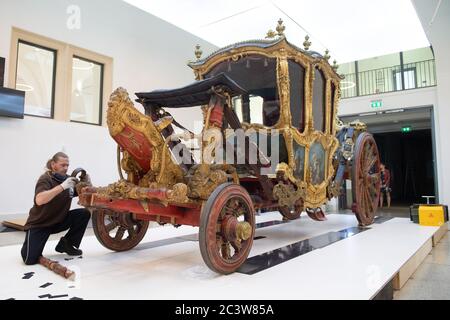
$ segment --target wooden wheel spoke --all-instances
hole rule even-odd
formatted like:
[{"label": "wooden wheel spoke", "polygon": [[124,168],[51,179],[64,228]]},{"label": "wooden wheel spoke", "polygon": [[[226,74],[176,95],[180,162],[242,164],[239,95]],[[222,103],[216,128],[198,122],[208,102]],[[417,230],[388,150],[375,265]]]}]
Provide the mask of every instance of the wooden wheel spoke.
[{"label": "wooden wheel spoke", "polygon": [[366,163],[365,160],[366,162],[369,157],[371,147],[367,144],[365,144],[364,149],[364,150],[363,154],[362,159],[364,159],[364,162],[362,163]]},{"label": "wooden wheel spoke", "polygon": [[371,180],[373,183],[377,183],[380,179],[380,175],[378,173],[374,173],[369,175]]},{"label": "wooden wheel spoke", "polygon": [[365,188],[363,183],[362,182],[359,186],[359,195],[363,195],[364,193]]},{"label": "wooden wheel spoke", "polygon": [[128,233],[130,238],[132,238],[136,237],[137,234],[135,229],[133,225],[131,228],[127,229]]},{"label": "wooden wheel spoke", "polygon": [[371,194],[376,195],[377,191],[377,184],[375,183],[370,183],[369,186],[369,188],[371,192]]},{"label": "wooden wheel spoke", "polygon": [[109,224],[105,226],[106,231],[109,233],[117,227],[116,223],[114,222],[110,222]]},{"label": "wooden wheel spoke", "polygon": [[235,254],[237,254],[241,251],[242,247],[242,245],[240,241],[234,241],[230,243],[234,250],[235,250]]},{"label": "wooden wheel spoke", "polygon": [[222,257],[227,260],[229,260],[231,257],[231,251],[230,244],[227,242],[223,242],[221,248]]},{"label": "wooden wheel spoke", "polygon": [[373,210],[373,200],[370,194],[368,189],[366,189],[365,193],[367,201],[368,206],[367,207],[366,214],[368,213],[370,214]]},{"label": "wooden wheel spoke", "polygon": [[370,171],[377,161],[377,160],[376,156],[372,154],[372,155],[369,159],[371,160],[366,164],[365,169],[366,173],[369,173]]},{"label": "wooden wheel spoke", "polygon": [[370,197],[369,197],[366,192],[366,204],[364,210],[364,215],[367,219],[368,218],[370,217],[371,209],[372,205]]},{"label": "wooden wheel spoke", "polygon": [[122,240],[122,239],[124,235],[124,232],[127,230],[123,227],[119,227],[119,228],[114,238],[114,240],[118,241]]}]

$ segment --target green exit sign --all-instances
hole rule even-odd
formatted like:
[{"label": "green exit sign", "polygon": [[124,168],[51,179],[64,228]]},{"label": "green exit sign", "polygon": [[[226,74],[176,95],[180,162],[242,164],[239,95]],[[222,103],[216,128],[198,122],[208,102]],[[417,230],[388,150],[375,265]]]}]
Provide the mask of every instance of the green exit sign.
[{"label": "green exit sign", "polygon": [[412,130],[411,126],[404,126],[401,128],[401,132],[404,133],[410,133]]},{"label": "green exit sign", "polygon": [[378,109],[376,108],[381,108],[382,106],[382,100],[373,100],[375,101],[371,101],[371,108]]}]

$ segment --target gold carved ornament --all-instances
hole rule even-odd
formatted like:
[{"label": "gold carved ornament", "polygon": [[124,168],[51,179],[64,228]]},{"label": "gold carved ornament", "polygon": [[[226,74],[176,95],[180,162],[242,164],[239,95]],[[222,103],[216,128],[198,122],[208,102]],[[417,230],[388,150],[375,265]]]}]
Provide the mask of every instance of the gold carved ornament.
[{"label": "gold carved ornament", "polygon": [[[140,187],[147,187],[151,184],[155,184],[159,187],[171,188],[175,184],[183,181],[183,174],[181,169],[172,159],[169,148],[165,142],[159,130],[161,130],[170,124],[170,119],[162,119],[155,124],[151,118],[139,112],[134,106],[126,90],[122,88],[118,88],[112,94],[108,103],[107,120],[108,127],[111,135],[115,136],[121,133],[124,129],[127,126],[143,134],[151,145],[152,151],[152,159],[149,159],[150,165],[150,171],[146,173],[139,183]],[[134,176],[142,172],[142,170],[133,158],[124,150],[121,166],[124,171],[129,175],[128,180],[131,181],[130,177]]]},{"label": "gold carved ornament", "polygon": [[155,188],[156,184],[149,187],[140,187],[125,180],[119,180],[119,181],[111,184],[106,187],[96,188],[96,197],[102,197],[120,199],[131,199],[140,201],[144,208],[146,208],[147,200],[165,205],[166,206],[170,203],[187,203],[192,201],[187,197],[188,193],[188,188],[186,184],[182,183],[178,183],[173,186],[172,189],[160,188]]}]

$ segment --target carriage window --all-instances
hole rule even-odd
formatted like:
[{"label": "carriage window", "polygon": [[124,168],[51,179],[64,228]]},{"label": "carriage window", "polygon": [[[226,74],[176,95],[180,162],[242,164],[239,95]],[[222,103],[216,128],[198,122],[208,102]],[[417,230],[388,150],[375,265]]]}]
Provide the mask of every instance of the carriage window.
[{"label": "carriage window", "polygon": [[292,126],[296,127],[302,132],[304,128],[304,83],[305,71],[304,67],[297,63],[292,60],[288,61],[289,66],[290,88],[290,106],[292,122]]},{"label": "carriage window", "polygon": [[276,59],[258,55],[250,55],[235,61],[224,61],[213,68],[204,78],[207,78],[215,76],[221,73],[225,73],[233,80],[247,91],[249,94],[233,100],[233,106],[240,120],[244,122],[260,124],[267,126],[272,126],[276,124],[280,117],[279,102],[276,77]]},{"label": "carriage window", "polygon": [[324,131],[325,117],[325,79],[323,74],[320,70],[316,68],[315,71],[315,77],[313,87],[313,117],[314,129],[318,131]]},{"label": "carriage window", "polygon": [[336,109],[335,102],[336,88],[333,82],[331,85],[331,110],[330,129],[330,133],[333,134],[334,134],[333,129],[333,125],[336,117],[335,110],[336,112],[335,107]]},{"label": "carriage window", "polygon": [[243,122],[242,104],[242,101],[240,97],[234,97],[232,101],[233,107],[234,110],[239,119],[240,122]]},{"label": "carriage window", "polygon": [[240,98],[242,97],[234,98],[233,101],[233,107],[238,117],[241,122],[245,122],[259,124],[264,124],[263,121],[264,99],[259,96],[249,96],[247,100],[247,97]]}]

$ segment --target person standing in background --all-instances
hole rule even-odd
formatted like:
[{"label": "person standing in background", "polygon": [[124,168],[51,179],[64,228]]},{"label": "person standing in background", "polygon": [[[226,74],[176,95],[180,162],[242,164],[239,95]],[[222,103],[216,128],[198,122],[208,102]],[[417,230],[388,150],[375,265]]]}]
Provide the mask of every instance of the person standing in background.
[{"label": "person standing in background", "polygon": [[387,207],[390,208],[391,202],[391,197],[390,192],[391,194],[390,181],[391,179],[390,172],[385,166],[382,162],[380,165],[381,179],[381,186],[380,203],[380,207],[381,209],[383,207],[384,197],[385,194],[387,202]]}]

